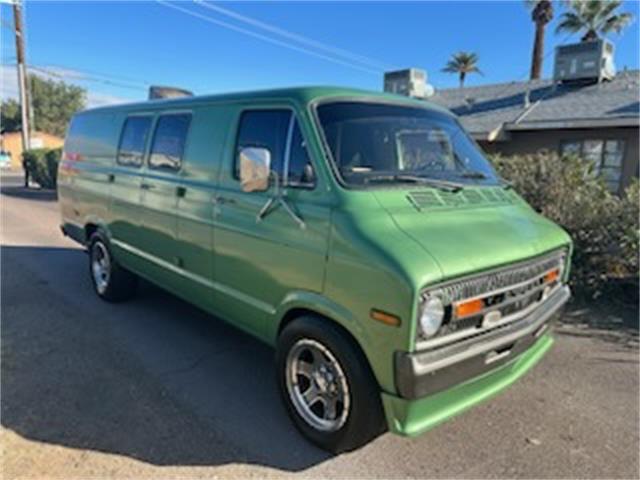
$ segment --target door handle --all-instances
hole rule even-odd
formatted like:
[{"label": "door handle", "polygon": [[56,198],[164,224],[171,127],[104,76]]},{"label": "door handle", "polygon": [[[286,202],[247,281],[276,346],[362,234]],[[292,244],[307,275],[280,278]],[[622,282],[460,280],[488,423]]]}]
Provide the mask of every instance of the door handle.
[{"label": "door handle", "polygon": [[108,174],[108,181],[109,183],[113,183],[115,180],[115,175],[113,174]]},{"label": "door handle", "polygon": [[235,204],[236,200],[232,198],[218,196],[213,198],[213,203],[218,205],[229,204]]},{"label": "door handle", "polygon": [[156,187],[155,186],[151,184],[143,183],[140,186],[141,189],[146,190],[151,190]]},{"label": "door handle", "polygon": [[186,192],[186,187],[182,186],[177,186],[176,189],[176,196],[181,198],[185,196]]}]

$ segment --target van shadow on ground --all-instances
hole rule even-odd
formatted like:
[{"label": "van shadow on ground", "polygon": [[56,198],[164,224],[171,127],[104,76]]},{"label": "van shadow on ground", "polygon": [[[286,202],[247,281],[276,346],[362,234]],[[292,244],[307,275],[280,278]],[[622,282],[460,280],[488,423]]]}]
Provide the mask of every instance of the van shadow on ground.
[{"label": "van shadow on ground", "polygon": [[[22,185],[5,185],[3,180],[3,183],[0,187],[0,194],[28,200],[43,201],[49,202],[57,200],[57,194],[56,190],[31,187],[32,188],[26,188]],[[15,177],[10,179],[15,182]]]},{"label": "van shadow on ground", "polygon": [[288,471],[301,471],[331,457],[307,443],[293,427],[282,406],[275,384],[272,350],[220,321],[148,284],[144,284],[137,299],[125,304],[113,305],[100,302],[91,291],[85,254],[76,249],[2,246],[2,425],[28,439],[73,448],[122,455],[157,465],[217,465],[231,463],[257,464]]}]

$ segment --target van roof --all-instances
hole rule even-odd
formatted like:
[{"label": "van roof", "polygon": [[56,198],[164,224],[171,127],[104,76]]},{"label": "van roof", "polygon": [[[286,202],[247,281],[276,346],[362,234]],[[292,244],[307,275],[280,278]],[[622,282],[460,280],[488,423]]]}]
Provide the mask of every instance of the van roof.
[{"label": "van roof", "polygon": [[158,99],[93,108],[85,111],[126,110],[165,108],[178,108],[196,104],[222,102],[221,103],[240,101],[245,102],[249,100],[263,101],[274,100],[293,100],[305,105],[314,101],[331,98],[350,98],[354,97],[370,99],[374,101],[384,101],[421,107],[449,113],[447,109],[431,102],[383,92],[332,86],[305,86],[298,87],[241,92],[212,95],[205,95],[167,99]]}]

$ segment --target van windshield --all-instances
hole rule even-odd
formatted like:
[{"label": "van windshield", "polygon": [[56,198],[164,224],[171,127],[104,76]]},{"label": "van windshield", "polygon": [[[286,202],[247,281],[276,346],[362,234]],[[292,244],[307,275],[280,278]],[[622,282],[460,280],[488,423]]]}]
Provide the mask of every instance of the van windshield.
[{"label": "van windshield", "polygon": [[342,180],[348,185],[363,186],[380,186],[380,184],[433,182],[438,181],[448,185],[461,185],[471,184],[494,185],[500,182],[497,175],[477,146],[454,118],[446,114],[416,107],[360,102],[337,102],[318,105],[317,113],[336,168]]}]

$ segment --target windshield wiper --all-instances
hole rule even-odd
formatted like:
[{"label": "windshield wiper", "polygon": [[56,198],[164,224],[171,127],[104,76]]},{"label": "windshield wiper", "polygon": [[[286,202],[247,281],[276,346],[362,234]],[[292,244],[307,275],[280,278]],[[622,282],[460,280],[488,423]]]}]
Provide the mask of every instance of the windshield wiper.
[{"label": "windshield wiper", "polygon": [[365,178],[365,182],[385,182],[383,181],[392,182],[403,182],[420,183],[424,184],[447,191],[454,192],[461,191],[464,187],[464,185],[459,183],[420,176],[401,174],[391,174],[387,175],[378,175]]},{"label": "windshield wiper", "polygon": [[472,170],[466,170],[460,174],[459,173],[459,177],[463,178],[484,180],[488,179],[488,176],[484,173],[480,171]]}]

